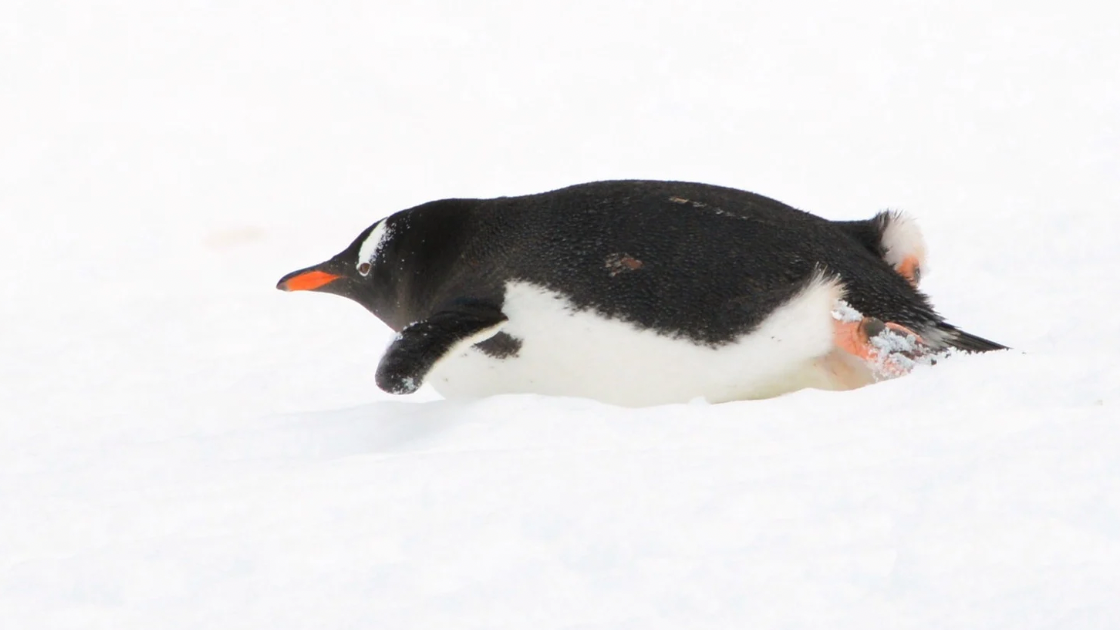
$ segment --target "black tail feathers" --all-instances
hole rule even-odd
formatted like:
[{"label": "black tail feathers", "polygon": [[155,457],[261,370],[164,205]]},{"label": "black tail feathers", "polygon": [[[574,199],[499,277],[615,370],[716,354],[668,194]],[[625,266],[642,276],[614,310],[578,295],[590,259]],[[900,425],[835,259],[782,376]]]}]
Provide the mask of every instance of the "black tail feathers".
[{"label": "black tail feathers", "polygon": [[938,329],[944,334],[944,345],[968,352],[985,352],[1008,349],[1006,346],[963,331],[949,324],[943,322],[936,325]]}]

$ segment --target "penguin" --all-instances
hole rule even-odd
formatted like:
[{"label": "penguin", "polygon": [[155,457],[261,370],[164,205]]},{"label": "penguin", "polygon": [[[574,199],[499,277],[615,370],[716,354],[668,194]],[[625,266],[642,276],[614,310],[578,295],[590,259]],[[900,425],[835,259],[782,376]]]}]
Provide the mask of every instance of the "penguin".
[{"label": "penguin", "polygon": [[447,399],[520,392],[583,397],[629,406],[687,402],[701,397],[711,402],[766,398],[809,387],[843,391],[907,373],[916,363],[931,362],[951,349],[981,353],[1006,347],[966,332],[944,321],[918,287],[925,262],[925,244],[915,222],[900,212],[883,212],[865,221],[830,221],[763,196],[737,189],[690,182],[623,180],[586,183],[538,194],[487,199],[442,199],[397,212],[364,229],[348,247],[325,262],[284,275],[277,289],[337,294],[359,303],[397,333],[377,365],[375,383],[386,392],[408,395],[426,382]]}]

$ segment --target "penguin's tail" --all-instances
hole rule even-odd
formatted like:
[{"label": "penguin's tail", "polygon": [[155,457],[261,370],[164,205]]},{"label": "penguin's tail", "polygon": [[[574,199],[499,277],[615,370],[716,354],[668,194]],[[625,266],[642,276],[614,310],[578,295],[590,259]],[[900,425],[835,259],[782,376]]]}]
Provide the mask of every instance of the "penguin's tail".
[{"label": "penguin's tail", "polygon": [[941,345],[973,353],[985,352],[1008,349],[1008,347],[981,337],[963,331],[949,324],[942,322],[935,325],[939,334]]}]

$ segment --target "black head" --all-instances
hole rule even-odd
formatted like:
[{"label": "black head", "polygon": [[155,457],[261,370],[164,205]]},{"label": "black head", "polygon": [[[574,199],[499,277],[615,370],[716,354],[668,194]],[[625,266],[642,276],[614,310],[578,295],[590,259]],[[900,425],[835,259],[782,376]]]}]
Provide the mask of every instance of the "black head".
[{"label": "black head", "polygon": [[475,219],[478,200],[439,200],[397,212],[367,228],[343,251],[325,262],[287,274],[276,287],[286,291],[313,291],[340,295],[359,303],[393,329],[398,330],[425,317],[447,297],[445,285],[461,271],[465,247],[480,230]]},{"label": "black head", "polygon": [[285,291],[313,291],[338,295],[351,299],[380,317],[379,308],[383,291],[379,291],[375,272],[376,258],[391,235],[387,218],[374,224],[362,232],[349,247],[327,261],[289,273],[280,279],[276,288]]}]

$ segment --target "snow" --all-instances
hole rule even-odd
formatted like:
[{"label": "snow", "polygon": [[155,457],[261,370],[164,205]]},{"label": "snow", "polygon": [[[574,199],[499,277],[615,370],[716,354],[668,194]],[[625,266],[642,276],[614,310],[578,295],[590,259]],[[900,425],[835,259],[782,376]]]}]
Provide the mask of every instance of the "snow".
[{"label": "snow", "polygon": [[864,319],[864,315],[844,300],[840,300],[836,302],[831,314],[835,321],[847,323],[859,322]]},{"label": "snow", "polygon": [[[1116,234],[1120,233],[1120,35],[1114,17],[1100,3],[835,3],[647,2],[185,3],[122,1],[96,4],[10,2],[0,5],[0,331],[0,620],[4,628],[1107,628],[1120,616],[1120,379]],[[592,401],[521,395],[450,404],[429,390],[396,400],[373,387],[375,364],[392,334],[361,308],[336,297],[275,291],[279,276],[334,255],[380,216],[434,198],[532,193],[582,181],[627,177],[695,180],[750,189],[831,218],[865,218],[884,208],[903,209],[920,221],[934,268],[921,285],[952,323],[1016,350],[947,360],[854,392],[805,391],[766,401],[624,409]]]}]

